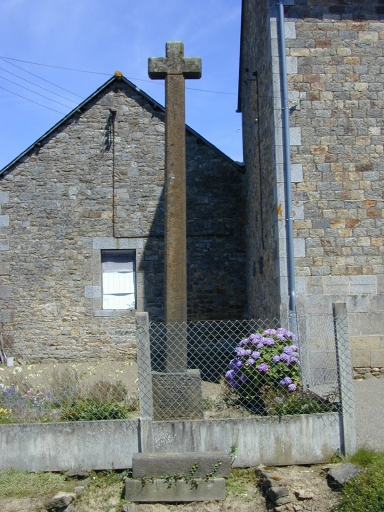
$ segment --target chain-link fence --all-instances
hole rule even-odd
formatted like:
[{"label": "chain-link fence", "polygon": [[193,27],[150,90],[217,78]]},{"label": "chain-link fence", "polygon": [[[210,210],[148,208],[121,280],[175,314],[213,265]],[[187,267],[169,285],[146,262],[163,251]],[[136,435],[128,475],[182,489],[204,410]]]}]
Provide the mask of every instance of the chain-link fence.
[{"label": "chain-link fence", "polygon": [[296,335],[277,320],[202,321],[168,325],[148,322],[148,314],[137,313],[137,361],[109,361],[14,366],[0,365],[0,423],[100,420],[134,418],[154,420],[231,418],[279,416],[306,413],[339,412],[343,409],[353,418],[353,394],[347,318],[345,311],[334,315],[313,315],[299,316],[288,324],[295,327]]},{"label": "chain-link fence", "polygon": [[[151,417],[155,420],[213,418],[236,418],[257,415],[264,416],[309,413],[336,412],[340,410],[340,355],[337,350],[337,340],[343,349],[340,354],[350,354],[347,327],[343,332],[337,324],[338,320],[331,315],[297,316],[295,323],[297,335],[281,326],[277,320],[219,321],[204,321],[170,325],[151,323],[138,334],[138,350],[146,346],[145,356],[139,367],[142,409],[142,417]],[[350,378],[350,389],[346,392],[353,402],[353,392]],[[349,374],[351,369],[349,360]]]},{"label": "chain-link fence", "polygon": [[129,361],[122,362],[112,361],[94,361],[93,362],[19,365],[9,367],[4,365],[0,366],[0,424],[9,423],[18,423],[104,420],[111,419],[121,419],[137,417],[139,408],[137,381],[137,366],[135,362]]}]

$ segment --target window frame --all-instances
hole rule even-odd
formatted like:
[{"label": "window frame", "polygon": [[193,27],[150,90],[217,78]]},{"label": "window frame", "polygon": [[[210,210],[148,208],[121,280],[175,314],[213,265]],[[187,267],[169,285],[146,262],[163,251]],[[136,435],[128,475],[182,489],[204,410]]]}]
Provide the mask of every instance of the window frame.
[{"label": "window frame", "polygon": [[[100,253],[101,263],[101,306],[103,311],[128,311],[137,309],[137,281],[136,258],[136,249],[101,249]],[[112,296],[114,295],[119,296],[117,295],[125,296],[122,294],[104,293],[104,274],[108,273],[108,271],[104,269],[104,264],[109,262],[105,259],[106,255],[111,253],[120,254],[118,255],[122,256],[127,253],[127,257],[125,261],[117,262],[116,263],[128,264],[131,263],[133,268],[132,272],[133,274],[133,287],[134,303],[133,307],[113,308],[105,307],[104,298],[107,295]],[[131,293],[126,293],[125,295],[131,295]],[[111,269],[110,272],[114,272]],[[122,273],[126,273],[123,270]]]}]

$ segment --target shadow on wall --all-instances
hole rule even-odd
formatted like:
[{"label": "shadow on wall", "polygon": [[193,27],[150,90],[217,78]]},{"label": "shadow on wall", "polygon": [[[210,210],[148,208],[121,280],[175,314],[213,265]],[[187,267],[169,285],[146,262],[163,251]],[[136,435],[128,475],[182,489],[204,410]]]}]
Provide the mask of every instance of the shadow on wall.
[{"label": "shadow on wall", "polygon": [[[195,136],[187,133],[187,270],[188,320],[227,319],[242,319],[246,311],[246,278],[244,270],[245,260],[245,218],[244,179],[239,166],[223,157]],[[164,321],[164,189],[163,189],[156,208],[148,238],[137,271],[144,274],[144,309],[149,312],[151,321]]]}]

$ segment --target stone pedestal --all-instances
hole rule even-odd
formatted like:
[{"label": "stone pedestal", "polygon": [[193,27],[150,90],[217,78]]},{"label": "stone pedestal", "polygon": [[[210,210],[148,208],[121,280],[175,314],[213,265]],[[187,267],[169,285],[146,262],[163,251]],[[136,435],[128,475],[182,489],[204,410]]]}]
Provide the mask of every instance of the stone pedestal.
[{"label": "stone pedestal", "polygon": [[199,370],[186,370],[188,371],[170,373],[152,372],[153,410],[154,421],[180,419],[203,419],[203,414],[201,380]]},{"label": "stone pedestal", "polygon": [[224,500],[226,495],[225,479],[230,477],[231,459],[228,454],[221,452],[184,452],[182,453],[138,453],[133,455],[132,462],[133,479],[127,478],[125,482],[125,496],[128,501],[135,502],[180,502]]}]

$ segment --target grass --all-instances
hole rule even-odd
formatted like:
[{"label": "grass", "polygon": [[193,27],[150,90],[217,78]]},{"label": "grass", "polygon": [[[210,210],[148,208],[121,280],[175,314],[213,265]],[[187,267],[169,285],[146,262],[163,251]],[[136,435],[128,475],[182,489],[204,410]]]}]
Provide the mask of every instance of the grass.
[{"label": "grass", "polygon": [[258,481],[256,474],[255,468],[231,468],[231,476],[226,481],[226,488],[228,494],[237,495],[243,495],[250,491],[249,490],[250,484],[255,491],[257,489]]},{"label": "grass", "polygon": [[349,461],[362,467],[363,471],[358,475],[347,482],[344,486],[342,492],[342,499],[341,503],[336,510],[344,512],[382,512],[384,509],[384,452],[376,452],[370,449],[362,448],[349,458]]},{"label": "grass", "polygon": [[73,481],[66,481],[64,475],[59,473],[31,473],[27,471],[13,470],[0,470],[0,498],[13,497],[23,498],[30,497],[36,497],[43,496],[60,491],[71,491],[75,485]]}]

